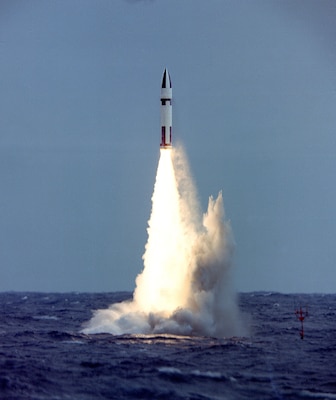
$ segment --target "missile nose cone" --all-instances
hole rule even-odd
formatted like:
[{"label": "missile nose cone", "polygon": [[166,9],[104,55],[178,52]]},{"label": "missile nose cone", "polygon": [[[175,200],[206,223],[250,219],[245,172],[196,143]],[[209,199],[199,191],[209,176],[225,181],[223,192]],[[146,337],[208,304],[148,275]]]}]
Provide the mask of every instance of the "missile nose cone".
[{"label": "missile nose cone", "polygon": [[162,88],[172,88],[170,76],[168,71],[166,67],[163,74],[162,84]]}]

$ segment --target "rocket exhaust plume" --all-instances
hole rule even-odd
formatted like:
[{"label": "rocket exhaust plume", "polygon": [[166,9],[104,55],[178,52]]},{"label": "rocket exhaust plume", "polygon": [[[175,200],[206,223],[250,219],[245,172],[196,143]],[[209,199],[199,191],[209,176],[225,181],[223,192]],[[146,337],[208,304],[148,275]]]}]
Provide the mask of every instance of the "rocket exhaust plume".
[{"label": "rocket exhaust plume", "polygon": [[[215,199],[210,196],[207,212],[202,216],[186,159],[182,149],[171,148],[171,108],[162,110],[169,114],[160,118],[169,133],[162,131],[162,138],[160,148],[160,156],[152,200],[151,216],[148,222],[148,238],[143,257],[144,269],[137,277],[133,300],[110,305],[109,309],[96,311],[93,317],[86,325],[83,333],[111,333],[117,335],[127,333],[193,335],[218,337],[244,335],[243,328],[230,276],[233,241],[230,225],[225,219],[222,194]],[[171,107],[171,86],[169,72],[165,70],[163,79],[170,84],[169,97],[164,97],[165,104],[161,101],[162,107],[166,107],[167,101]]]}]

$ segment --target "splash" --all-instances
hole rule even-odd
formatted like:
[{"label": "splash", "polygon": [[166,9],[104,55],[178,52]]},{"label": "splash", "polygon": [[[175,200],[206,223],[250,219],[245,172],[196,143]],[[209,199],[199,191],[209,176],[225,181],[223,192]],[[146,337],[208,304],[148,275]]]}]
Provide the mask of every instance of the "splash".
[{"label": "splash", "polygon": [[135,333],[151,334],[164,333],[180,335],[202,335],[220,337],[244,334],[230,275],[232,254],[234,245],[230,225],[225,219],[222,193],[215,199],[210,196],[207,212],[202,216],[186,159],[183,150],[179,149],[161,149],[159,162],[152,201],[152,210],[148,225],[148,239],[143,257],[144,267],[142,273],[138,275],[132,301],[114,304],[105,310],[97,310],[83,331],[85,333],[95,333],[106,332],[114,334]]}]

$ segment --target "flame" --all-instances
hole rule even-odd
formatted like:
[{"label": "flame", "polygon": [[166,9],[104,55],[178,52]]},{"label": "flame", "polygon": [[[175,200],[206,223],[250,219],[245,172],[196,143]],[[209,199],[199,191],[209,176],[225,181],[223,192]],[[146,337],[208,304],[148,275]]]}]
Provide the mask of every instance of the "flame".
[{"label": "flame", "polygon": [[162,148],[152,200],[152,211],[148,226],[148,240],[143,257],[144,263],[144,270],[137,278],[134,299],[142,311],[149,312],[161,312],[166,316],[179,307],[184,307],[188,288],[186,280],[188,273],[187,250],[191,244],[186,242],[183,233],[183,226],[181,217],[180,202],[176,179],[172,161],[172,151]]}]

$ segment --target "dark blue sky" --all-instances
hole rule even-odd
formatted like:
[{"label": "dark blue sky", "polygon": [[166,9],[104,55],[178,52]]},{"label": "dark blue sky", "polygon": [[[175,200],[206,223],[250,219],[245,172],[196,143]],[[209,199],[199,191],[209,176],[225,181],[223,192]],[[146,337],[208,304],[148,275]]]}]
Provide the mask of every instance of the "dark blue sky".
[{"label": "dark blue sky", "polygon": [[239,291],[263,290],[321,292],[334,292],[336,279],[336,218],[335,159],[336,95],[336,5],[334,1],[248,1],[196,0],[144,1],[26,0],[0,2],[0,290],[77,291],[133,290],[135,277],[142,269],[142,256],[147,237],[146,229],[159,153],[160,131],[159,101],[162,70],[167,66],[172,76],[174,100],[174,140],[183,143],[198,190],[202,208],[206,209],[208,196],[223,191],[227,217],[231,222],[236,241],[235,272],[236,286]]}]

